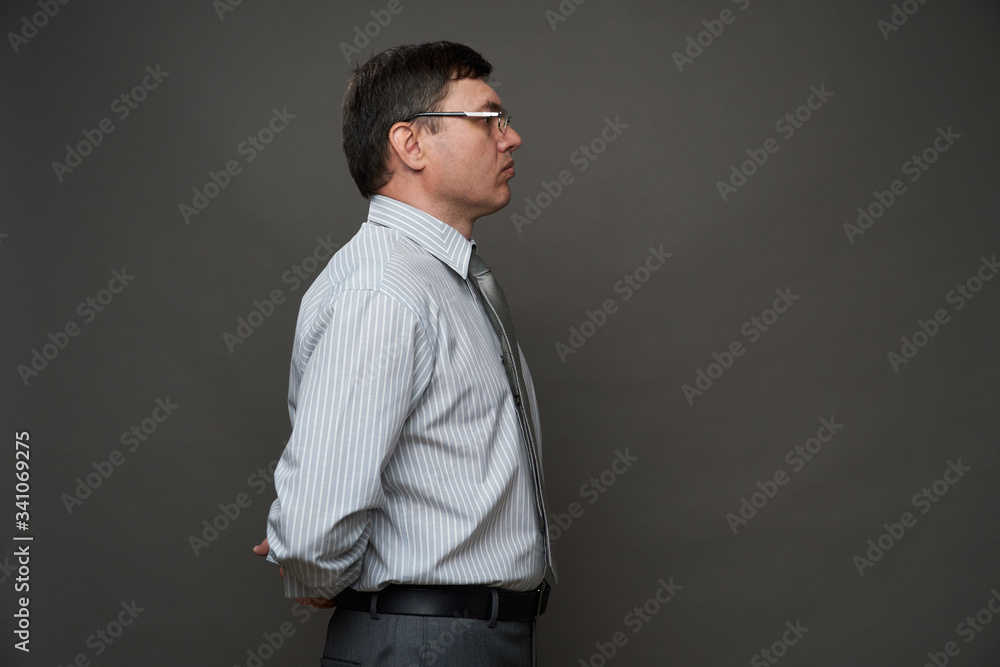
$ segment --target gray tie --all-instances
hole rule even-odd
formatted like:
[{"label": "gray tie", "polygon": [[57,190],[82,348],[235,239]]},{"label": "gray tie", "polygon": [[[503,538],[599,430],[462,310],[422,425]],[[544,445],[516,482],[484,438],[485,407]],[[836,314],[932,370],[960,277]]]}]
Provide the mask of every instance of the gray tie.
[{"label": "gray tie", "polygon": [[495,279],[489,266],[481,259],[473,248],[469,265],[469,274],[478,289],[490,322],[500,341],[504,366],[517,408],[521,428],[525,441],[535,489],[536,508],[542,529],[548,564],[556,580],[556,569],[546,519],[546,506],[543,479],[536,441],[536,434],[528,403],[528,394],[522,371],[516,336],[508,305],[503,291]]}]

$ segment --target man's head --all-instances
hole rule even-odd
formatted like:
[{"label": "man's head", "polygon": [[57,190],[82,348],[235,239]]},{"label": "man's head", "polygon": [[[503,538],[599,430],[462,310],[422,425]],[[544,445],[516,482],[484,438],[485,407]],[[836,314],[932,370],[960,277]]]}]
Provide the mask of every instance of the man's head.
[{"label": "man's head", "polygon": [[497,211],[509,202],[510,192],[507,183],[514,171],[504,169],[513,163],[510,155],[522,142],[511,126],[502,132],[496,117],[419,117],[404,123],[418,113],[437,111],[499,111],[500,99],[487,82],[493,67],[472,48],[447,41],[394,47],[376,55],[356,69],[345,95],[343,115],[343,147],[352,176],[365,199],[380,192],[389,196],[403,192],[431,200],[455,214],[478,217]]}]

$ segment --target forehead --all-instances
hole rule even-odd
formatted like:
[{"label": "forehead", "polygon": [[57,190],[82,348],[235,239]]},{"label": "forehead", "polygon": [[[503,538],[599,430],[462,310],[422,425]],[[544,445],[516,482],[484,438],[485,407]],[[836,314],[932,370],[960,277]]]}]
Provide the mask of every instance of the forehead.
[{"label": "forehead", "polygon": [[[465,78],[465,79],[452,80],[449,84],[449,91],[443,103],[449,106],[448,110],[471,111],[499,111],[501,107],[501,102],[499,97],[492,87],[482,80]],[[461,105],[451,110],[450,105]]]}]

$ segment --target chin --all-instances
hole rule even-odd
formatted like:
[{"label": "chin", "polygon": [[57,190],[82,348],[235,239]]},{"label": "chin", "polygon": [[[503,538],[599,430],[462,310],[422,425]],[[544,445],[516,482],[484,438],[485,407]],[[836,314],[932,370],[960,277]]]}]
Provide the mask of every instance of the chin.
[{"label": "chin", "polygon": [[505,195],[499,198],[496,208],[494,212],[498,211],[506,207],[510,202],[512,198],[511,194],[508,189]]},{"label": "chin", "polygon": [[495,213],[506,207],[512,201],[512,194],[508,186],[504,183],[494,196],[492,200],[481,199],[480,202],[483,207],[483,212],[480,217],[484,217]]}]

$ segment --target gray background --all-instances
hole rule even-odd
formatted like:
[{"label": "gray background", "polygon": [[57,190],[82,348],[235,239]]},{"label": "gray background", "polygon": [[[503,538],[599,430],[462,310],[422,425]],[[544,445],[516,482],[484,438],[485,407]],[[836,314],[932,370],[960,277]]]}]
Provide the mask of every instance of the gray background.
[{"label": "gray background", "polygon": [[[556,541],[562,576],[538,631],[543,665],[771,665],[759,654],[797,622],[809,630],[779,661],[788,665],[923,665],[954,640],[953,665],[1000,665],[1000,618],[970,637],[958,625],[984,608],[1000,582],[997,331],[1000,281],[990,281],[959,311],[945,297],[999,250],[997,117],[1000,10],[994,1],[926,2],[885,40],[878,24],[894,12],[890,2],[674,2],[585,2],[553,29],[544,13],[558,3],[405,2],[362,54],[401,43],[449,38],[472,45],[495,65],[498,91],[522,138],[510,207],[478,223],[474,236],[506,289],[541,402],[551,514],[583,509]],[[9,37],[39,5],[21,0],[3,6],[3,215],[0,244],[5,321],[4,472],[13,469],[14,431],[31,430],[31,655],[13,651],[13,516],[4,517],[2,663],[65,666],[82,654],[95,665],[254,665],[252,654],[287,621],[294,632],[263,665],[317,665],[329,610],[310,615],[283,598],[275,569],[249,552],[261,539],[274,488],[249,477],[279,457],[289,429],[285,400],[294,320],[304,286],[293,290],[281,275],[316,249],[318,236],[345,244],[367,215],[339,148],[341,99],[351,68],[341,49],[385,4],[243,2],[220,16],[212,3],[69,2],[15,52]],[[243,171],[188,225],[177,209],[233,158]],[[770,136],[781,148],[725,202],[715,185]],[[232,354],[222,337],[276,288],[288,299]],[[897,178],[907,189],[872,227],[850,244],[843,228]],[[897,373],[886,358],[941,307],[951,320]],[[107,116],[116,128],[60,183],[51,166]],[[44,370],[24,383],[17,369],[72,319],[82,329]],[[853,560],[908,510],[917,524],[861,576]],[[680,73],[671,56],[728,7],[736,19]],[[681,390],[735,340],[746,350],[692,405]],[[555,348],[609,297],[619,307],[582,347],[563,361]],[[726,518],[780,469],[790,478],[735,535]],[[251,163],[236,147],[284,107],[296,117]],[[123,267],[136,278],[89,324],[76,309]],[[518,230],[511,220],[565,168],[575,179],[531,224]],[[753,344],[740,328],[787,288],[800,298]],[[170,75],[123,121],[109,107],[157,65]],[[125,461],[70,514],[63,499],[115,449]],[[961,136],[915,183],[900,169],[932,143],[940,126]],[[613,287],[661,245],[673,256],[627,301]],[[844,428],[796,473],[784,454],[814,435],[823,417]],[[833,95],[788,139],[774,125],[822,84]],[[957,460],[970,469],[923,515],[911,500]],[[132,452],[119,439],[167,398],[180,407]],[[251,503],[196,556],[190,541],[242,492]],[[572,154],[599,136],[607,117],[629,126],[581,173]],[[683,588],[635,632],[626,615],[671,580]],[[110,646],[89,638],[133,601],[144,610]],[[639,460],[601,493],[582,490],[625,449]],[[608,660],[598,650],[620,630],[626,640]],[[3,473],[3,504],[12,515],[13,475]]]}]

